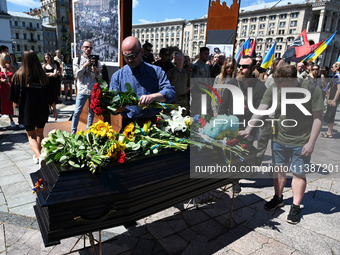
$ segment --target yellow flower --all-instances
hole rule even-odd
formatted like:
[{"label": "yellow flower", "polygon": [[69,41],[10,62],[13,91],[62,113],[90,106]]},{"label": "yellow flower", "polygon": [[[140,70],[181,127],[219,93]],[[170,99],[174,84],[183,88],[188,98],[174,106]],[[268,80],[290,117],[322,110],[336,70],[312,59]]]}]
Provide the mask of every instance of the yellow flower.
[{"label": "yellow flower", "polygon": [[134,133],[133,131],[135,126],[133,122],[132,122],[126,126],[123,132],[123,133],[127,139],[132,140],[133,136],[134,138]]},{"label": "yellow flower", "polygon": [[151,121],[147,121],[149,122],[144,123],[143,128],[143,132],[144,130],[145,135],[148,135],[150,131]]},{"label": "yellow flower", "polygon": [[99,121],[91,126],[89,132],[92,132],[96,137],[100,136],[103,137],[107,136],[108,138],[112,140],[114,137],[115,132],[110,125],[106,121],[105,123],[101,120],[99,120]]},{"label": "yellow flower", "polygon": [[193,118],[188,116],[186,116],[185,119],[185,123],[188,128],[193,122]]},{"label": "yellow flower", "polygon": [[86,135],[87,132],[82,130],[82,129],[79,131],[77,131],[76,135]]},{"label": "yellow flower", "polygon": [[109,158],[117,159],[117,155],[119,151],[125,152],[123,151],[126,149],[126,145],[124,143],[120,142],[115,142],[108,151],[106,156],[111,157]]}]

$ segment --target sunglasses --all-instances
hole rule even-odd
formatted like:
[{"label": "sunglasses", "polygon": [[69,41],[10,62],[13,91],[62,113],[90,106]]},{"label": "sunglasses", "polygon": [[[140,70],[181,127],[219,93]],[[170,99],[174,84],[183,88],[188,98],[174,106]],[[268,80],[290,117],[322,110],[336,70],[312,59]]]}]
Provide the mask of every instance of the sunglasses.
[{"label": "sunglasses", "polygon": [[122,52],[123,57],[127,59],[135,59],[139,54],[141,50],[140,48],[138,51],[138,52],[131,54],[123,54]]},{"label": "sunglasses", "polygon": [[231,69],[231,70],[235,68],[232,66],[226,66],[225,68],[226,70]]},{"label": "sunglasses", "polygon": [[314,71],[318,71],[320,69],[313,69],[315,68],[311,69]]},{"label": "sunglasses", "polygon": [[242,68],[241,67],[244,69],[250,68],[252,66],[250,65],[238,65],[238,68]]},{"label": "sunglasses", "polygon": [[6,56],[5,61],[10,61],[11,59],[12,58],[7,58]]},{"label": "sunglasses", "polygon": [[91,46],[82,46],[87,49],[90,48],[88,49],[93,49],[93,47]]}]

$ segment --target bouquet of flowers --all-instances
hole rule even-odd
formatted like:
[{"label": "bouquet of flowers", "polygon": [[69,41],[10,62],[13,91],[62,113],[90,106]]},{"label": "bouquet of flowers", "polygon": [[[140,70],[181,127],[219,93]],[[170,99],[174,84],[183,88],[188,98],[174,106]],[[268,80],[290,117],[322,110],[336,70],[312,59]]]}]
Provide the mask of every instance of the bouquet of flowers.
[{"label": "bouquet of flowers", "polygon": [[[94,86],[92,93],[91,100],[91,109],[98,115],[104,114],[107,110],[115,112],[118,109],[130,105],[139,105],[139,97],[134,93],[132,88],[130,84],[128,83],[125,84],[127,91],[123,92],[119,92],[115,90],[109,90],[108,85],[104,80],[100,79]],[[154,102],[143,108],[152,108],[173,109],[177,109],[177,105],[158,102]]]},{"label": "bouquet of flowers", "polygon": [[[237,139],[239,128],[239,121],[237,117],[233,115],[228,116],[226,115],[219,115],[215,117],[211,117],[207,115],[203,116],[197,115],[194,118],[194,125],[196,122],[196,129],[191,131],[191,138],[210,145],[221,148],[223,150],[226,161],[231,162],[232,158],[232,155],[236,155],[238,157],[243,161],[245,155],[249,153],[248,149],[247,141],[242,139]],[[227,159],[227,153],[225,152],[229,152],[229,159]]]},{"label": "bouquet of flowers", "polygon": [[47,137],[43,139],[42,143],[43,149],[43,153],[45,156],[47,164],[52,163],[58,164],[62,167],[66,167],[68,169],[89,167],[91,172],[94,173],[99,168],[111,162],[125,163],[126,159],[124,151],[126,148],[125,144],[121,141],[119,141],[119,134],[115,132],[109,124],[100,120],[96,123],[92,125],[88,131],[80,131],[72,135],[66,131],[56,130],[52,130]]}]

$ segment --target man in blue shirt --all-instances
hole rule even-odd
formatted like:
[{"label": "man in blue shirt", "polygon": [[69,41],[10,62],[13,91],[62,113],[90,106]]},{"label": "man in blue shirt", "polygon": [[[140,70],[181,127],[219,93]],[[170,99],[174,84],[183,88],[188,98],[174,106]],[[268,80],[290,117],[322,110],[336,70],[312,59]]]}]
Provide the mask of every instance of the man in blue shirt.
[{"label": "man in blue shirt", "polygon": [[118,91],[126,91],[127,89],[125,85],[126,83],[130,84],[134,91],[140,99],[139,106],[126,106],[116,111],[121,113],[123,117],[122,124],[122,129],[131,122],[136,120],[141,124],[150,119],[154,119],[155,115],[162,109],[156,109],[152,108],[148,109],[141,109],[140,107],[147,106],[154,101],[170,103],[175,99],[176,95],[174,87],[170,83],[164,71],[159,67],[143,62],[142,58],[144,51],[137,37],[129,36],[122,43],[122,53],[124,58],[127,63],[124,67],[119,70],[112,75],[110,86],[110,90],[116,89]]}]

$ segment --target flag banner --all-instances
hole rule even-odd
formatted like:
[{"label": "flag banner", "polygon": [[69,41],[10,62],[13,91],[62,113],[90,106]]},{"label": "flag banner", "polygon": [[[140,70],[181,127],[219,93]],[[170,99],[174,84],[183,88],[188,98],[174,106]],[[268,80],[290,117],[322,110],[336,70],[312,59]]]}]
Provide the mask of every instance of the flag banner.
[{"label": "flag banner", "polygon": [[252,57],[255,58],[256,56],[256,37],[253,41],[252,43],[251,41],[251,47],[247,54],[247,55]]},{"label": "flag banner", "polygon": [[226,1],[209,1],[209,5],[207,23],[207,34],[206,45],[210,50],[211,55],[217,52],[225,53],[226,57],[233,56],[234,51],[234,47],[239,11],[239,3],[233,3],[229,8]]},{"label": "flag banner", "polygon": [[272,65],[274,57],[275,50],[276,44],[276,40],[270,49],[265,56],[262,62],[261,67],[261,68],[266,69],[267,69]]},{"label": "flag banner", "polygon": [[[241,58],[241,57],[246,55],[245,48],[245,46],[250,48],[250,37],[248,37],[248,38],[243,44],[235,56],[236,63],[238,64]],[[247,54],[249,51],[248,49]]]},{"label": "flag banner", "polygon": [[315,61],[320,54],[324,51],[334,38],[337,32],[336,30],[327,40],[323,40],[320,44],[320,46],[315,49],[314,52],[313,52],[307,56],[304,60],[305,61]]},{"label": "flag banner", "polygon": [[306,30],[304,30],[293,42],[289,47],[285,53],[284,52],[283,59],[287,62],[299,62],[304,59],[306,55],[310,54],[311,50],[311,48],[309,42],[307,38]]},{"label": "flag banner", "polygon": [[250,36],[245,42],[243,46],[245,55],[248,55],[248,51],[249,52],[251,48],[251,45]]}]

